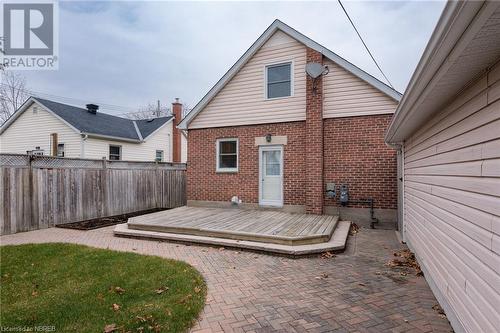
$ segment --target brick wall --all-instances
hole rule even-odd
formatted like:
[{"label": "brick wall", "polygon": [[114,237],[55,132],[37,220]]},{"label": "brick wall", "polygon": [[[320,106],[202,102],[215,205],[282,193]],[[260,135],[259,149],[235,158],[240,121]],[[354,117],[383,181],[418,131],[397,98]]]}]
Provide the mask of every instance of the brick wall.
[{"label": "brick wall", "polygon": [[[306,161],[305,157],[306,127],[305,121],[287,123],[189,130],[188,151],[190,158],[187,171],[187,190],[188,200],[219,201],[229,201],[233,195],[237,195],[246,203],[258,203],[258,149],[255,145],[255,137],[262,137],[269,133],[273,135],[287,135],[288,143],[284,148],[284,205],[306,205]],[[328,119],[324,119],[324,182],[347,183],[349,187],[350,199],[375,198],[375,208],[395,209],[397,205],[396,152],[386,146],[382,138],[392,115],[377,115]],[[239,173],[215,173],[216,153],[216,138],[239,137]],[[324,206],[336,206],[337,202],[330,199],[324,199]],[[324,183],[316,194],[322,200],[325,188]],[[354,205],[349,207],[363,207]]]},{"label": "brick wall", "polygon": [[[393,115],[375,115],[373,116],[365,116],[324,119],[324,140],[325,144],[324,167],[324,182],[345,183],[349,185],[349,191],[350,199],[362,199],[370,197],[374,198],[376,208],[397,209],[397,176],[396,151],[384,144],[384,134]],[[330,199],[324,199],[324,206],[337,206],[337,203]],[[350,205],[351,208],[357,205]]]},{"label": "brick wall", "polygon": [[[315,87],[313,90],[313,80],[307,75],[306,84],[306,144],[307,150],[306,167],[307,173],[305,174],[306,180],[306,213],[321,214],[323,213],[323,124],[323,110],[322,77],[316,78]],[[323,64],[323,59],[322,54],[307,47],[306,54],[307,63],[313,62]]]},{"label": "brick wall", "polygon": [[[305,201],[305,154],[304,150],[305,136],[305,122],[292,122],[287,123],[217,128],[189,130],[188,151],[189,160],[187,172],[187,192],[188,200],[218,201],[229,201],[233,195],[237,195],[246,203],[258,203],[259,179],[258,148],[255,144],[255,137],[262,137],[269,133],[273,135],[286,135],[289,143],[284,146],[284,205],[303,205]],[[230,138],[236,136],[239,140],[239,173],[216,173],[216,139],[221,138]]]}]

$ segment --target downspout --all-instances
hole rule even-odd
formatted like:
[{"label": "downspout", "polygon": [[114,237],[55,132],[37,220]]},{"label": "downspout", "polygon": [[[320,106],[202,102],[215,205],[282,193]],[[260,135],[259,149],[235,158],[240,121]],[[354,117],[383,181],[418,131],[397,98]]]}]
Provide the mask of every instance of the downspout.
[{"label": "downspout", "polygon": [[80,154],[80,158],[85,158],[85,142],[87,141],[88,135],[89,134],[83,134],[82,132],[81,137]]}]

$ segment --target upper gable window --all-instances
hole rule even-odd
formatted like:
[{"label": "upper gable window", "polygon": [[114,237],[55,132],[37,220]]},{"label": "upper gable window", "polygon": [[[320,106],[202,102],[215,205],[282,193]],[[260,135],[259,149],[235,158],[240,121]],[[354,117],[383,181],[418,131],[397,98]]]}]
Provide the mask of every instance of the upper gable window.
[{"label": "upper gable window", "polygon": [[266,97],[269,99],[273,98],[288,97],[292,95],[292,80],[291,76],[292,68],[292,63],[282,63],[284,64],[271,65],[266,67]]}]

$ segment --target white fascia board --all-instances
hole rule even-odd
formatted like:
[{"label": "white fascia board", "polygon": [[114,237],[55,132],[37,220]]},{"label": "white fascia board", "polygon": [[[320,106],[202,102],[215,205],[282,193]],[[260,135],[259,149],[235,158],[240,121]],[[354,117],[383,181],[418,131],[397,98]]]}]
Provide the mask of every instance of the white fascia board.
[{"label": "white fascia board", "polygon": [[98,134],[87,132],[81,132],[82,135],[85,135],[89,137],[90,138],[105,139],[109,140],[127,142],[136,143],[140,143],[143,141],[135,139],[131,139],[120,137],[106,135]]},{"label": "white fascia board", "polygon": [[179,129],[187,130],[189,124],[197,115],[224,87],[238,72],[274,33],[279,29],[291,37],[297,40],[306,46],[319,52],[345,69],[376,88],[396,101],[400,100],[402,95],[398,92],[377,79],[326,48],[287,25],[279,20],[275,20],[227,72],[209,91],[201,100],[184,118],[178,126]]},{"label": "white fascia board", "polygon": [[140,132],[136,122],[135,120],[132,120],[136,133],[138,136],[140,141],[142,142],[143,140],[141,132]]}]

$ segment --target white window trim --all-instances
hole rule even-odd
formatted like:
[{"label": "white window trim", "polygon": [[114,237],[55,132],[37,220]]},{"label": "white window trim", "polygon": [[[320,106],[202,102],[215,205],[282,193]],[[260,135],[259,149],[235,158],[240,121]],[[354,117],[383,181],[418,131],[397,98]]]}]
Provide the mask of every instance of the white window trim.
[{"label": "white window trim", "polygon": [[[282,61],[273,63],[269,63],[264,66],[264,78],[265,76],[264,85],[264,99],[267,100],[275,100],[289,98],[294,96],[294,62],[293,60],[289,60],[287,61]],[[268,95],[268,68],[281,65],[285,65],[286,64],[290,64],[290,86],[291,84],[290,91],[290,96],[286,96],[269,98]]]},{"label": "white window trim", "polygon": [[[216,140],[216,172],[224,172],[231,173],[238,172],[239,164],[239,139],[237,138],[221,138]],[[234,168],[223,168],[219,167],[219,150],[220,142],[227,142],[230,141],[236,141],[236,167]]]},{"label": "white window trim", "polygon": [[119,147],[120,151],[119,152],[119,157],[118,161],[121,161],[123,157],[123,152],[122,147],[121,145],[109,144],[108,147],[108,160],[111,160],[111,156],[110,149],[112,146],[115,147]]}]

